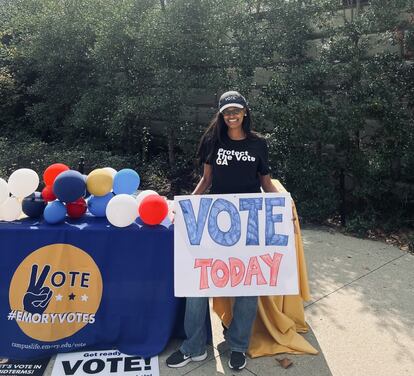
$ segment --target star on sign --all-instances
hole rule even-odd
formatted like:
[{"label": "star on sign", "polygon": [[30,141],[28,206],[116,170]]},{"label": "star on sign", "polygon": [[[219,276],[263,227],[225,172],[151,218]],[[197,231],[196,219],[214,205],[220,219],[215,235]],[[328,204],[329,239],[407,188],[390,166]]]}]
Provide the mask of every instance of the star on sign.
[{"label": "star on sign", "polygon": [[60,294],[59,294],[55,296],[57,302],[58,301],[62,301],[63,296]]},{"label": "star on sign", "polygon": [[81,296],[81,301],[86,302],[88,300],[88,296],[85,294]]},{"label": "star on sign", "polygon": [[76,295],[72,293],[69,295],[69,300],[75,300]]}]

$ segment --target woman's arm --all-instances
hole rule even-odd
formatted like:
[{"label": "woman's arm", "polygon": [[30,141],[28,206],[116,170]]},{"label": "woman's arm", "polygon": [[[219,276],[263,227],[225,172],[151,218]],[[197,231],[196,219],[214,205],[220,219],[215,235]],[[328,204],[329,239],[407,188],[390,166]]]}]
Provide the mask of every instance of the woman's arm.
[{"label": "woman's arm", "polygon": [[264,192],[278,192],[277,188],[276,187],[271,180],[270,176],[269,174],[265,175],[260,175],[259,173],[259,175],[261,186]]},{"label": "woman's arm", "polygon": [[209,188],[212,182],[212,166],[208,164],[205,163],[203,166],[203,175],[199,181],[196,187],[192,193],[193,195],[202,194]]}]

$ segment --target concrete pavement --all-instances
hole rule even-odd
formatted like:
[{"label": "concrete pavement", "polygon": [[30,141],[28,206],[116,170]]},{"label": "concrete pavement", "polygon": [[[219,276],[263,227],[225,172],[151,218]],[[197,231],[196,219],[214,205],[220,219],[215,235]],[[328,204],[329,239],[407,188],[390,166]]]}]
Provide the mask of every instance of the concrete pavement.
[{"label": "concrete pavement", "polygon": [[336,233],[304,230],[304,240],[310,276],[311,291],[314,300],[306,305],[306,318],[313,330],[333,375],[338,376],[365,375],[370,376],[414,375],[414,255],[403,252],[397,248],[377,241],[363,240]]}]

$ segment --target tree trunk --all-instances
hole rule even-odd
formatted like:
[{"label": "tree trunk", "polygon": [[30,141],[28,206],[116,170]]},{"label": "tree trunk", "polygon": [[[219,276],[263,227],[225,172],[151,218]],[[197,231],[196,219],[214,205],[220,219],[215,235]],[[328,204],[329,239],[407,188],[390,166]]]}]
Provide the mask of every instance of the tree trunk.
[{"label": "tree trunk", "polygon": [[361,7],[361,3],[360,0],[356,0],[356,16],[358,16],[360,12]]}]

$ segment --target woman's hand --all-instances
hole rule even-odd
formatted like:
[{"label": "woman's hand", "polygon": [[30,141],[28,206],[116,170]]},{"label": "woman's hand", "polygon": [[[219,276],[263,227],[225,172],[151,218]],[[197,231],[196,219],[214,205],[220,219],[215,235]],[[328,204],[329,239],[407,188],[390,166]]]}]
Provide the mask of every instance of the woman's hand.
[{"label": "woman's hand", "polygon": [[269,174],[267,175],[260,175],[259,173],[259,177],[261,185],[261,186],[264,192],[278,192],[277,188],[276,187],[273,183]]},{"label": "woman's hand", "polygon": [[[297,227],[295,222],[298,221],[297,213],[296,210],[295,205],[293,199],[292,201],[292,219],[293,223],[294,233],[297,234]],[[299,223],[298,224],[299,226]]]}]

